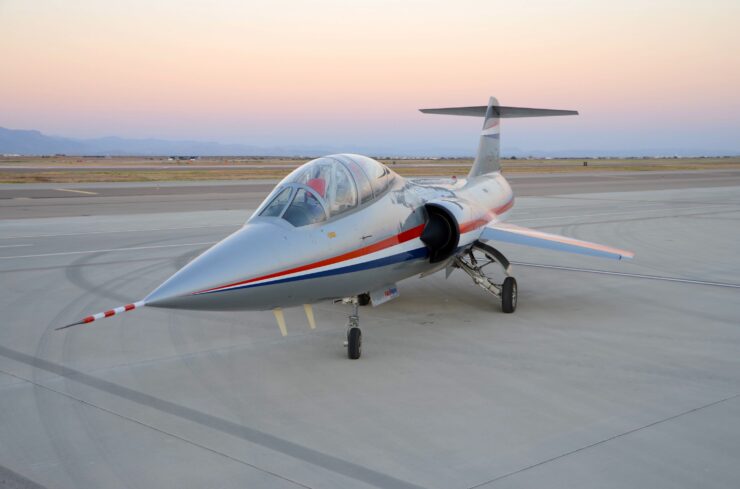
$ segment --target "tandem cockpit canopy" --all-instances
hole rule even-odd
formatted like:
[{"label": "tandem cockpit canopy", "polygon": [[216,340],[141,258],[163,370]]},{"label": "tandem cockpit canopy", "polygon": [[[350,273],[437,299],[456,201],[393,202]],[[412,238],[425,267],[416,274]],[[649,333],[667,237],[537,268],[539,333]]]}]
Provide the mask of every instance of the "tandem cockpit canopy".
[{"label": "tandem cockpit canopy", "polygon": [[381,196],[389,188],[394,177],[394,173],[377,161],[360,155],[344,154],[319,158],[308,162],[294,171],[281,181],[256,212],[254,216],[282,218],[297,227],[322,222],[344,214]]}]

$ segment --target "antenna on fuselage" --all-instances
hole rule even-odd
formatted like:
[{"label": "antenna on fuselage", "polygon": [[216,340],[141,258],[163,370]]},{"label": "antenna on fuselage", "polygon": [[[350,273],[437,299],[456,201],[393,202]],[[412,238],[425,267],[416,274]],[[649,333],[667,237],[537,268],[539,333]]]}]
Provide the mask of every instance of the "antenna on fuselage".
[{"label": "antenna on fuselage", "polygon": [[[283,311],[281,308],[274,308],[273,312],[282,336],[287,336],[287,328],[285,319]],[[316,324],[312,306],[311,304],[304,304],[303,308],[306,315],[309,326],[312,330],[316,328]]]}]

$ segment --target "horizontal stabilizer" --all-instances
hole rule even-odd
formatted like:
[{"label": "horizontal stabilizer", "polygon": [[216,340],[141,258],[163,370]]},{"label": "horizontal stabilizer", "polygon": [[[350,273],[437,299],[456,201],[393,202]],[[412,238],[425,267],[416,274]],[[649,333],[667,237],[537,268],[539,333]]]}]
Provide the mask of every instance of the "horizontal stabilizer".
[{"label": "horizontal stabilizer", "polygon": [[505,223],[500,223],[486,226],[480,237],[483,241],[505,242],[554,250],[612,259],[630,259],[634,257],[634,253],[616,248],[580,240]]},{"label": "horizontal stabilizer", "polygon": [[[542,109],[536,108],[514,107],[494,105],[492,109],[499,118],[512,118],[535,117],[577,115],[579,111],[571,110]],[[469,107],[435,108],[427,109],[419,109],[422,113],[479,117],[485,117],[488,107],[486,106],[471,106]]]}]

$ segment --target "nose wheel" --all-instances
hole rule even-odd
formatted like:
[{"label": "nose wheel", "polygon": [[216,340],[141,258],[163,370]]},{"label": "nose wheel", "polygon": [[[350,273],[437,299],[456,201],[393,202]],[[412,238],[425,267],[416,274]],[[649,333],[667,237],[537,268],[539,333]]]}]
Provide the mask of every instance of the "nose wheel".
[{"label": "nose wheel", "polygon": [[359,359],[361,355],[362,337],[362,333],[359,327],[354,326],[349,329],[347,335],[347,354],[349,359]]},{"label": "nose wheel", "polygon": [[361,355],[362,339],[362,333],[359,324],[358,307],[361,303],[356,296],[351,298],[343,299],[341,302],[347,303],[352,305],[352,313],[349,317],[348,321],[347,338],[345,345],[347,349],[347,354],[348,358],[354,360],[359,359]]}]

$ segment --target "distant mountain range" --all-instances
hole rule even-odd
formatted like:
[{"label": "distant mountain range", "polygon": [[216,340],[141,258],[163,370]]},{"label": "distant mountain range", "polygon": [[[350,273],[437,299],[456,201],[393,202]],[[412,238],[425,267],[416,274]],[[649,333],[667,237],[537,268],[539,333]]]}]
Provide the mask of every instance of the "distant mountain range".
[{"label": "distant mountain range", "polygon": [[67,155],[154,156],[182,155],[195,156],[315,156],[332,153],[328,148],[273,147],[262,147],[238,144],[227,144],[205,141],[146,139],[129,139],[117,137],[106,137],[90,139],[77,139],[45,135],[37,130],[15,130],[0,127],[0,154],[39,155],[63,154]]},{"label": "distant mountain range", "polygon": [[[420,156],[425,157],[451,156],[456,157],[472,157],[467,152],[451,150],[433,149],[427,152],[395,151],[379,151],[373,148],[357,147],[303,147],[297,146],[263,147],[240,144],[228,144],[204,141],[147,139],[129,139],[117,137],[107,137],[88,139],[77,139],[45,135],[37,130],[17,130],[0,127],[0,154],[39,155],[52,155],[59,154],[79,156],[310,156],[318,156],[340,152],[353,152],[377,156],[406,157]],[[603,150],[579,149],[549,151],[545,150],[524,150],[517,148],[505,148],[503,152],[504,156],[529,157],[541,158],[548,157],[582,157],[611,156],[615,157],[668,156],[715,156],[740,155],[740,151],[719,151],[691,148],[660,148]]]}]

